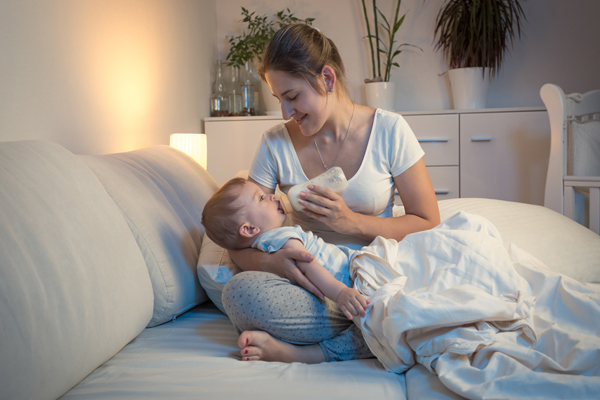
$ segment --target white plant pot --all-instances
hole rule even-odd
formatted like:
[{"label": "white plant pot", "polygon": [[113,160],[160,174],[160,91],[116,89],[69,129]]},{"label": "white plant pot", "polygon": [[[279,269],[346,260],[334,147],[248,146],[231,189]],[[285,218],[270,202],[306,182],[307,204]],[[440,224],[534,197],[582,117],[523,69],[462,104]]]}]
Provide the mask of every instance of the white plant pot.
[{"label": "white plant pot", "polygon": [[486,108],[487,98],[489,83],[489,74],[487,70],[484,77],[482,73],[483,68],[459,68],[457,69],[452,69],[448,71],[451,87],[453,103],[453,109],[481,109]]},{"label": "white plant pot", "polygon": [[269,86],[267,83],[261,80],[261,92],[265,110],[266,115],[278,116],[282,116],[281,106],[277,98],[273,96]]},{"label": "white plant pot", "polygon": [[393,82],[373,82],[365,84],[365,88],[367,105],[374,108],[379,108],[390,111],[395,111],[396,95],[396,84]]}]

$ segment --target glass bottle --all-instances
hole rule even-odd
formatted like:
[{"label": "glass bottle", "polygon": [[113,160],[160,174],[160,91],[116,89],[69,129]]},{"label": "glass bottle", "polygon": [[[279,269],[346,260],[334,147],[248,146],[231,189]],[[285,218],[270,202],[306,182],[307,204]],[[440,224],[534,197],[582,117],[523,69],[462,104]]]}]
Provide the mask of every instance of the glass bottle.
[{"label": "glass bottle", "polygon": [[298,203],[300,191],[309,192],[308,187],[310,185],[322,186],[331,189],[340,196],[347,187],[347,180],[343,171],[341,168],[336,166],[307,181],[294,186],[289,190],[287,194],[281,194],[279,200],[281,206],[285,214],[289,214],[294,210],[299,212],[305,208]]},{"label": "glass bottle", "polygon": [[240,91],[241,96],[242,108],[241,115],[248,116],[252,116],[256,115],[255,104],[255,87],[254,78],[252,74],[251,62],[246,62],[245,68],[241,70],[240,83]]},{"label": "glass bottle", "polygon": [[245,68],[246,72],[251,78],[253,82],[254,86],[254,103],[255,115],[259,115],[261,91],[261,80],[258,74],[258,72],[254,62],[250,61],[245,63]]},{"label": "glass bottle", "polygon": [[215,62],[213,84],[213,92],[210,101],[211,113],[211,117],[223,117],[229,115],[228,101],[227,94],[227,89],[224,71],[224,65],[220,59]]},{"label": "glass bottle", "polygon": [[241,116],[242,108],[242,103],[240,85],[240,68],[236,66],[231,66],[229,70],[228,87],[228,94],[229,116]]}]

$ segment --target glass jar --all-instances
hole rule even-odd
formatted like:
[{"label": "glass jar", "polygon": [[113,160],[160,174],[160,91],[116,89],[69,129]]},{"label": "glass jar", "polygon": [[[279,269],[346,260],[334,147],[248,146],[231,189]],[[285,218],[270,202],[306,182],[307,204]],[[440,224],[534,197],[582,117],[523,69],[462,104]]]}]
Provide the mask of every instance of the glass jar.
[{"label": "glass jar", "polygon": [[210,101],[211,113],[211,117],[223,117],[229,115],[228,99],[224,65],[220,59],[215,62],[213,81],[212,95]]}]

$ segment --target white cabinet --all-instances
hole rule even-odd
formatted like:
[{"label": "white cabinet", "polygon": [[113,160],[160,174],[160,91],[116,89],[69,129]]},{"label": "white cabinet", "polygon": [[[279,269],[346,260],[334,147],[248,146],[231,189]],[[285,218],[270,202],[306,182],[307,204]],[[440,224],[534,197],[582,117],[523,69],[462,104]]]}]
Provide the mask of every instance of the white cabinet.
[{"label": "white cabinet", "polygon": [[[456,113],[446,115],[404,115],[405,119],[413,131],[425,153],[424,160],[438,200],[454,198],[458,198],[460,194],[459,181],[459,117]],[[395,204],[401,204],[398,197]]]},{"label": "white cabinet", "polygon": [[[462,197],[483,197],[542,205],[543,201],[550,142],[550,131],[547,113],[544,108],[514,108],[508,109],[457,110],[429,112],[409,112],[401,113],[410,125],[426,154],[424,160],[438,200]],[[262,133],[271,127],[282,122],[281,118],[266,116],[253,117],[205,118],[208,150],[208,171],[221,185],[241,170],[249,169]]]},{"label": "white cabinet", "polygon": [[543,205],[546,178],[550,147],[550,128],[547,112],[506,112],[470,114],[460,115],[460,165],[461,197],[481,197]]},{"label": "white cabinet", "polygon": [[220,186],[228,180],[234,177],[237,172],[249,169],[261,137],[262,133],[284,120],[281,118],[266,116],[259,116],[255,117],[213,117],[205,119],[205,132],[207,136],[207,170]]}]

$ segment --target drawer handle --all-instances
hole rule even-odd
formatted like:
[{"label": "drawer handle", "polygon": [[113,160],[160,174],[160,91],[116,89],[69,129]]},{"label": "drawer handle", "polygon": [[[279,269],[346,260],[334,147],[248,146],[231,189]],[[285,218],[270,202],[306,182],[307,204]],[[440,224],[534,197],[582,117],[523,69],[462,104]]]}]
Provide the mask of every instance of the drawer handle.
[{"label": "drawer handle", "polygon": [[450,140],[446,138],[421,138],[417,140],[419,141],[417,142],[447,142]]},{"label": "drawer handle", "polygon": [[489,142],[493,139],[491,138],[471,138],[472,142]]},{"label": "drawer handle", "polygon": [[[451,192],[448,190],[434,190],[434,193],[437,195],[443,195],[448,194]],[[399,195],[397,188],[396,190],[395,188],[394,193],[395,195]]]}]

